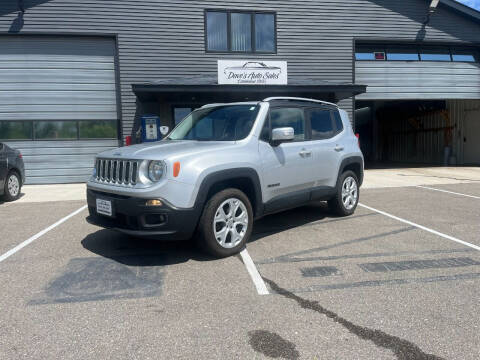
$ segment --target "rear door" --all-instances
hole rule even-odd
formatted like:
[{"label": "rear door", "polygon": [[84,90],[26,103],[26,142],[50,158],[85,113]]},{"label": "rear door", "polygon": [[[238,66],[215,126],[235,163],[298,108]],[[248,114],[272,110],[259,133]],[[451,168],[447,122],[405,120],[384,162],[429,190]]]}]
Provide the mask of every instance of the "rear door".
[{"label": "rear door", "polygon": [[[265,202],[274,199],[283,199],[292,206],[298,202],[304,202],[308,201],[310,195],[309,191],[313,184],[314,178],[312,171],[313,159],[313,151],[312,146],[308,140],[307,123],[303,107],[285,106],[283,107],[275,107],[270,110],[270,124],[267,122],[262,135],[262,139],[259,143],[259,152],[262,163],[262,188]],[[294,130],[295,137],[294,141],[283,143],[277,146],[272,146],[269,141],[269,137],[264,134],[271,134],[271,129],[291,126]],[[278,204],[280,208],[284,206]]]},{"label": "rear door", "polygon": [[[343,127],[338,111],[325,107],[316,107],[308,110],[308,117],[311,129],[311,142],[313,146],[313,165],[312,170],[314,173],[315,183],[314,187],[335,187],[338,169],[344,150],[339,141],[342,135]],[[335,112],[338,114],[338,121],[336,121]]]}]

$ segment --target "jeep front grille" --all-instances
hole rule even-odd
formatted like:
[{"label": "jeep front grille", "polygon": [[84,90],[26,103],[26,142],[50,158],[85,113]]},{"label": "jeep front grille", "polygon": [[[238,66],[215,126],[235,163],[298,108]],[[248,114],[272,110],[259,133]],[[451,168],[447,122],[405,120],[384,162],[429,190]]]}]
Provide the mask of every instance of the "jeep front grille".
[{"label": "jeep front grille", "polygon": [[96,159],[96,174],[95,179],[97,182],[104,183],[122,185],[135,185],[137,181],[139,164],[139,160],[132,160],[102,159]]}]

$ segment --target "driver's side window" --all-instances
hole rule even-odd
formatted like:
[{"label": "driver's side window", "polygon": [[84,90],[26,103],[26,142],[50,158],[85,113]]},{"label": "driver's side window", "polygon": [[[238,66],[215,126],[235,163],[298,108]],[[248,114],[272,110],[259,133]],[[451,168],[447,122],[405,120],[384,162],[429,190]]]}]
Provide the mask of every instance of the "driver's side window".
[{"label": "driver's side window", "polygon": [[294,130],[294,141],[305,141],[305,122],[304,109],[296,107],[280,107],[271,109],[270,113],[271,125],[271,129],[287,127],[292,127]]}]

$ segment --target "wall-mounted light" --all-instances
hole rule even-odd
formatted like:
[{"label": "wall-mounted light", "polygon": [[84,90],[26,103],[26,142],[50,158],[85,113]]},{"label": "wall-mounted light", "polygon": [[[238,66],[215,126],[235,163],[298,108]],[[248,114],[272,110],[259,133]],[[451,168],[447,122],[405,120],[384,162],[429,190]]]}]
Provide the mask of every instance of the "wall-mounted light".
[{"label": "wall-mounted light", "polygon": [[440,0],[432,0],[429,8],[429,11],[431,14],[435,12],[438,6]]}]

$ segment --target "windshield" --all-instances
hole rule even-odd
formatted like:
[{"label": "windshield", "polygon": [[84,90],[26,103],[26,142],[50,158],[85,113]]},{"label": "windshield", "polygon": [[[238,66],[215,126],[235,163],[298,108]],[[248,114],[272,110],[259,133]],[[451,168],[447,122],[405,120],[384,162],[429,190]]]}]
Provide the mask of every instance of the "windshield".
[{"label": "windshield", "polygon": [[221,106],[199,109],[192,112],[176,127],[168,137],[171,140],[187,140],[210,141],[234,141],[243,139],[249,135],[259,110],[259,105],[227,105]]}]

